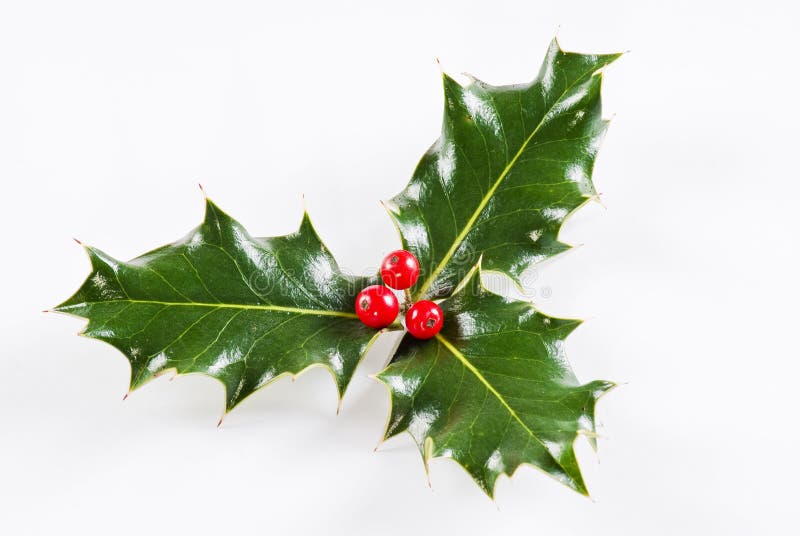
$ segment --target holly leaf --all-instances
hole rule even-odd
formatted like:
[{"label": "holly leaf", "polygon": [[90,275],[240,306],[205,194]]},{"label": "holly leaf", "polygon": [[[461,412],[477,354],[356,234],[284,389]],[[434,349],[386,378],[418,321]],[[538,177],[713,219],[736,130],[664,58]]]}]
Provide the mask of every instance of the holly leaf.
[{"label": "holly leaf", "polygon": [[110,343],[124,353],[131,365],[130,390],[173,368],[178,374],[201,373],[220,380],[225,387],[228,411],[256,390],[286,374],[297,374],[312,366],[323,366],[334,376],[340,399],[359,361],[379,332],[362,325],[354,312],[355,295],[364,287],[375,282],[375,278],[352,277],[342,272],[304,213],[299,230],[286,236],[263,238],[251,237],[242,226],[207,199],[205,221],[181,240],[123,263],[95,248],[86,247],[93,270],[77,292],[54,310],[89,319],[83,335]]},{"label": "holly leaf", "polygon": [[595,425],[594,413],[596,400],[615,385],[610,382],[598,381],[580,384],[563,356],[563,341],[581,322],[577,320],[554,318],[541,313],[528,302],[510,300],[487,290],[482,286],[479,268],[467,275],[463,288],[441,304],[445,317],[443,329],[433,340],[419,340],[405,334],[391,363],[376,377],[388,387],[391,398],[391,412],[384,437],[389,438],[405,431],[409,432],[419,447],[427,470],[430,458],[449,457],[461,464],[487,494],[492,496],[497,478],[502,474],[512,475],[521,464],[531,464],[582,494],[588,494],[572,446],[579,433],[586,434],[594,447]]},{"label": "holly leaf", "polygon": [[481,256],[485,270],[503,272],[519,282],[520,275],[533,264],[570,247],[558,240],[559,229],[569,214],[596,194],[591,177],[597,151],[608,124],[601,116],[601,69],[616,59],[620,54],[590,55],[564,52],[554,39],[537,78],[529,84],[495,87],[474,78],[465,87],[443,74],[445,107],[441,136],[423,156],[405,190],[385,204],[400,233],[404,248],[413,252],[421,262],[421,274],[413,298],[440,298],[448,296]]}]

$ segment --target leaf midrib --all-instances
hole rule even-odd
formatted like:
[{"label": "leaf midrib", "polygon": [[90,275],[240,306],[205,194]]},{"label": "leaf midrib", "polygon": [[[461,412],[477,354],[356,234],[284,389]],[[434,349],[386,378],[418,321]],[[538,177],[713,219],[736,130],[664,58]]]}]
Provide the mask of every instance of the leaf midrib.
[{"label": "leaf midrib", "polygon": [[274,305],[257,305],[218,303],[192,302],[172,302],[156,300],[146,300],[122,299],[120,300],[106,300],[94,302],[82,302],[86,304],[131,303],[138,304],[159,305],[169,307],[177,306],[192,307],[200,307],[249,310],[260,310],[301,314],[323,316],[332,316],[356,319],[358,318],[356,314],[342,311],[311,309]]},{"label": "leaf midrib", "polygon": [[547,109],[533,131],[526,138],[514,156],[508,163],[495,181],[492,186],[483,197],[480,204],[471,216],[464,228],[458,235],[441,261],[419,289],[414,295],[415,299],[422,297],[443,270],[473,227],[478,218],[483,211],[506,176],[514,166],[533,138],[544,124],[549,114],[571,89],[589,74],[598,70],[599,67],[584,72],[571,83]]},{"label": "leaf midrib", "polygon": [[519,416],[516,412],[505,399],[491,384],[479,370],[446,338],[442,334],[437,334],[435,338],[457,358],[486,388],[489,392],[493,394],[514,419],[518,422],[529,435],[542,445],[545,450],[559,467],[569,476],[569,473],[552,453],[545,443]]}]

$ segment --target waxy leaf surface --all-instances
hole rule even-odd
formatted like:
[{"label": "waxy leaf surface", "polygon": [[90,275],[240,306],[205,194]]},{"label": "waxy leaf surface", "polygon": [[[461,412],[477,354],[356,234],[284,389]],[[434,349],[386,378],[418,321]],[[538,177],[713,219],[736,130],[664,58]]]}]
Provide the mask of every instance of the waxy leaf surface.
[{"label": "waxy leaf surface", "polygon": [[532,464],[583,495],[587,492],[573,449],[577,434],[585,432],[594,446],[595,431],[594,412],[596,400],[614,385],[610,382],[598,381],[582,384],[576,379],[563,354],[563,340],[581,323],[576,320],[554,318],[537,311],[529,302],[513,301],[490,292],[481,285],[479,270],[470,273],[462,289],[441,304],[445,317],[443,330],[433,339],[421,341],[406,334],[389,366],[377,376],[391,393],[391,413],[385,434],[386,439],[408,430],[420,448],[426,466],[432,457],[449,457],[460,463],[488,494],[492,496],[497,478],[502,474],[510,475],[522,464]]},{"label": "waxy leaf surface", "polygon": [[493,86],[474,79],[465,87],[444,74],[445,107],[441,137],[423,156],[405,190],[385,204],[399,229],[404,247],[414,253],[421,262],[421,278],[413,290],[415,298],[446,298],[482,256],[483,269],[502,272],[517,280],[530,265],[567,249],[557,238],[565,217],[596,194],[591,177],[597,151],[608,124],[601,116],[601,69],[620,55],[581,55],[562,51],[554,39],[536,79],[531,83],[509,86]]},{"label": "waxy leaf surface", "polygon": [[273,238],[254,238],[237,222],[208,200],[204,222],[185,238],[127,262],[118,261],[96,249],[87,247],[93,270],[79,291],[55,310],[89,319],[83,334],[110,343],[125,354],[131,365],[131,390],[170,368],[180,373],[202,373],[220,380],[225,386],[228,411],[256,390],[284,374],[296,374],[313,365],[324,366],[333,374],[341,397],[362,355],[378,332],[361,324],[354,312],[355,295],[365,286],[374,283],[373,279],[349,277],[341,272],[334,259],[315,232],[306,214],[297,233]]}]

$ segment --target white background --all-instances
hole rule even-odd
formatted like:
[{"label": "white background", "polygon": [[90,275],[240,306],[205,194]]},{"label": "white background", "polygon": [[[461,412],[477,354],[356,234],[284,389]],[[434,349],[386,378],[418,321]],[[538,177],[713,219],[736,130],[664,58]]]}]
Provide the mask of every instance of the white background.
[{"label": "white background", "polygon": [[[4,534],[536,534],[787,534],[796,529],[798,461],[797,378],[798,229],[798,15],[790,2],[403,2],[403,7],[377,7],[377,3],[327,2],[269,6],[267,2],[1,2],[0,6],[0,165],[2,242],[0,331],[0,532]],[[569,340],[568,353],[580,379],[609,378],[624,384],[598,405],[604,438],[597,457],[582,440],[577,445],[593,500],[583,498],[529,467],[501,480],[492,503],[451,460],[433,461],[429,490],[418,451],[406,434],[373,451],[387,418],[388,395],[369,375],[381,369],[390,340],[374,348],[358,371],[337,417],[334,386],[323,370],[281,381],[252,397],[216,428],[223,404],[222,386],[203,376],[158,379],[123,401],[128,379],[127,360],[108,345],[75,336],[82,322],[39,312],[69,296],[87,274],[88,262],[72,236],[126,259],[181,236],[201,220],[202,202],[197,183],[256,235],[286,234],[299,223],[302,193],[315,224],[343,266],[364,272],[400,242],[378,202],[402,189],[422,153],[438,135],[442,100],[437,56],[448,73],[468,71],[493,84],[531,80],[556,32],[565,49],[587,52],[632,51],[607,70],[604,89],[606,115],[615,117],[596,167],[595,179],[606,206],[590,205],[568,222],[563,238],[584,245],[540,268],[532,288],[538,306],[549,313],[590,318]]]}]

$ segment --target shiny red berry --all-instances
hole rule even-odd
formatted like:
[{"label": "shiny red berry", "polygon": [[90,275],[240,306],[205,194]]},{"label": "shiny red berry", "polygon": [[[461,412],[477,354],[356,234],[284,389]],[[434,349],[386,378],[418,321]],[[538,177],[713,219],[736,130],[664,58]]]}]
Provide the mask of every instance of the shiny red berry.
[{"label": "shiny red berry", "polygon": [[373,285],[365,288],[357,295],[355,306],[356,312],[360,320],[368,326],[375,328],[382,328],[387,326],[394,322],[399,312],[399,303],[397,298],[391,290],[385,286]]},{"label": "shiny red berry", "polygon": [[444,319],[442,310],[436,303],[426,300],[422,300],[413,304],[408,310],[405,316],[406,327],[410,334],[419,339],[429,339],[435,336],[442,328]]},{"label": "shiny red berry", "polygon": [[393,289],[402,290],[408,289],[415,284],[419,276],[420,270],[420,266],[418,260],[411,252],[404,250],[397,250],[388,254],[384,259],[382,263],[380,273],[385,284]]}]

